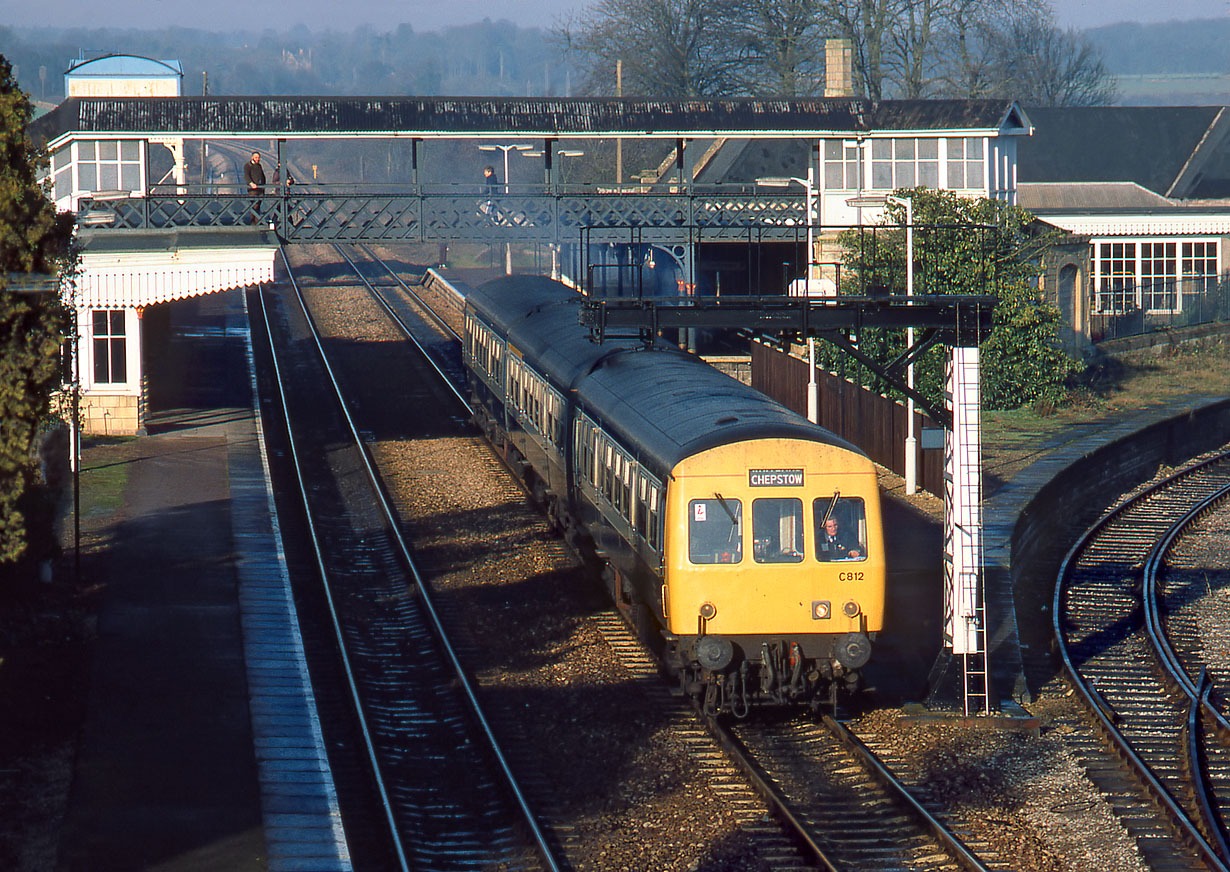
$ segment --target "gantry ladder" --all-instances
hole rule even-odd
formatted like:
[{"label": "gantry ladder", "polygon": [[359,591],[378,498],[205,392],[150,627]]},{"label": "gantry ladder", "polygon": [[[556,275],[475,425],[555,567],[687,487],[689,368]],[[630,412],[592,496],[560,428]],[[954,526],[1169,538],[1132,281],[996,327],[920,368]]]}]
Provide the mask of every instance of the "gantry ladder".
[{"label": "gantry ladder", "polygon": [[978,348],[952,348],[948,389],[948,395],[953,415],[953,427],[948,448],[948,508],[947,554],[953,652],[961,655],[963,668],[963,699],[965,714],[990,712],[991,698],[986,640],[986,617],[984,592],[980,393]]}]

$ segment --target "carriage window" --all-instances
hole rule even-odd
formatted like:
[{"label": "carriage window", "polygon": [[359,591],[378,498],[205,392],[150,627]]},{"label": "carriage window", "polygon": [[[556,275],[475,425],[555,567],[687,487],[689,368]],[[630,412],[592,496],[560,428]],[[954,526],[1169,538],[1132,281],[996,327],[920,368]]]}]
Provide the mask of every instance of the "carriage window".
[{"label": "carriage window", "polygon": [[742,538],[741,509],[741,500],[729,498],[693,499],[689,504],[689,560],[693,563],[703,564],[724,563],[738,563],[742,560],[741,547]]},{"label": "carriage window", "polygon": [[655,482],[649,487],[648,501],[649,511],[647,528],[646,532],[648,544],[655,550],[660,549],[660,519],[659,502],[661,490],[659,485]]},{"label": "carriage window", "polygon": [[817,498],[813,504],[814,525],[816,533],[816,553],[818,561],[845,560],[866,560],[867,529],[864,505],[862,498],[844,498],[835,494],[829,497]]},{"label": "carriage window", "polygon": [[752,501],[754,559],[759,563],[797,563],[803,560],[804,542],[802,516],[802,501],[797,498],[765,498]]},{"label": "carriage window", "polygon": [[613,447],[609,442],[604,442],[603,449],[603,460],[601,473],[602,479],[602,491],[608,502],[614,505],[616,484],[615,477],[615,464],[616,460]]},{"label": "carriage window", "polygon": [[631,461],[623,456],[621,465],[620,488],[620,495],[618,509],[624,518],[631,521],[632,517],[632,485],[633,467]]}]

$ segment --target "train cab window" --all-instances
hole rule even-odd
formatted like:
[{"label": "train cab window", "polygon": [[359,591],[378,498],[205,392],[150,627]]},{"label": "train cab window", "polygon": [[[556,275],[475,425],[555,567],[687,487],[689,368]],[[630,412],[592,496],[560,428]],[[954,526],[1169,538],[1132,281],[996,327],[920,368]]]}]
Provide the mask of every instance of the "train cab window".
[{"label": "train cab window", "polygon": [[804,556],[803,516],[802,500],[796,498],[765,498],[753,500],[752,515],[753,555],[757,563],[797,563],[802,561]]},{"label": "train cab window", "polygon": [[836,494],[828,497],[817,498],[813,504],[814,527],[816,532],[816,559],[823,562],[832,560],[859,561],[867,558],[867,527],[864,504],[861,498],[841,497]]},{"label": "train cab window", "polygon": [[742,529],[741,500],[717,497],[712,499],[697,499],[689,502],[688,538],[689,560],[696,564],[739,563],[742,558]]}]

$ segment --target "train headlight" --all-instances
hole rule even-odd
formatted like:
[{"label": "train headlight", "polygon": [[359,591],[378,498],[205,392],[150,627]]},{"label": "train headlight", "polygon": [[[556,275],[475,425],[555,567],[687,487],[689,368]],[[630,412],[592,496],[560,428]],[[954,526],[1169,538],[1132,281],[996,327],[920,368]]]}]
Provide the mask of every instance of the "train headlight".
[{"label": "train headlight", "polygon": [[698,662],[704,669],[715,672],[723,670],[732,662],[734,654],[733,644],[727,639],[717,636],[705,636],[698,640],[695,646],[695,655]]},{"label": "train headlight", "polygon": [[813,620],[828,620],[831,616],[831,603],[828,601],[813,601],[811,611]]},{"label": "train headlight", "polygon": [[855,602],[851,600],[844,603],[842,607],[843,614],[849,618],[856,618],[860,613],[860,606]]},{"label": "train headlight", "polygon": [[716,606],[710,602],[704,602],[699,608],[699,616],[705,620],[711,620],[716,616],[717,612]]}]

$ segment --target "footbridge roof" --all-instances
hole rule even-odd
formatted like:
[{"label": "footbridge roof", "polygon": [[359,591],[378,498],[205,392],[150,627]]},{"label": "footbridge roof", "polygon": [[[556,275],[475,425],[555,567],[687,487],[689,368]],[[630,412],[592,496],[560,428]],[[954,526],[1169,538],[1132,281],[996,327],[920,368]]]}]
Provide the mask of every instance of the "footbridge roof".
[{"label": "footbridge roof", "polygon": [[855,98],[662,100],[625,99],[462,97],[82,97],[70,98],[31,124],[30,131],[37,140],[53,147],[66,138],[138,138],[169,135],[186,138],[498,138],[502,137],[589,138],[638,136],[680,138],[723,136],[788,138],[842,135],[961,134],[1006,135],[1030,133],[1030,122],[1017,102],[1001,100],[894,100],[875,102]]}]

